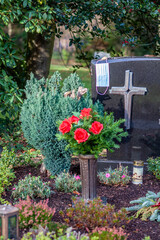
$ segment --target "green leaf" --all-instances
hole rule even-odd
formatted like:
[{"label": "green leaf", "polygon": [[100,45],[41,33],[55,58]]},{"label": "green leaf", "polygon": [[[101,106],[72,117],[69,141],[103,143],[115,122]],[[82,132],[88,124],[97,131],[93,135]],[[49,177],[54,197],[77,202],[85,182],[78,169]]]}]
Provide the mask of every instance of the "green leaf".
[{"label": "green leaf", "polygon": [[46,20],[47,18],[47,14],[45,12],[43,15],[43,19]]},{"label": "green leaf", "polygon": [[23,3],[23,4],[24,9],[27,5],[27,0],[24,0]]}]

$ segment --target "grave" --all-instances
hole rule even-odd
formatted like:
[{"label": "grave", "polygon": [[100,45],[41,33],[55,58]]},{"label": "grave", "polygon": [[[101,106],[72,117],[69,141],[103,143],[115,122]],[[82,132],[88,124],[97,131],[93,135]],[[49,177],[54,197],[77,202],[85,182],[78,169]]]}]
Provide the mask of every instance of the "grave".
[{"label": "grave", "polygon": [[[92,96],[93,102],[98,100],[103,103],[105,111],[114,113],[115,119],[125,118],[124,128],[128,133],[128,137],[121,142],[120,149],[116,150],[112,153],[107,153],[107,161],[113,164],[121,162],[132,165],[134,160],[143,160],[145,163],[148,157],[152,157],[160,156],[160,58],[152,57],[153,58],[145,57],[128,57],[126,58],[109,58],[106,60],[92,60],[91,64],[92,84]],[[109,85],[107,89],[103,81],[103,85],[97,84],[102,87],[96,87],[96,79],[98,79],[96,69],[98,70],[100,66],[97,67],[97,64],[105,64],[108,63],[108,70]],[[103,169],[106,161],[99,160],[99,167]],[[106,66],[105,71],[107,71],[107,67]],[[104,68],[102,74],[104,75]]]}]

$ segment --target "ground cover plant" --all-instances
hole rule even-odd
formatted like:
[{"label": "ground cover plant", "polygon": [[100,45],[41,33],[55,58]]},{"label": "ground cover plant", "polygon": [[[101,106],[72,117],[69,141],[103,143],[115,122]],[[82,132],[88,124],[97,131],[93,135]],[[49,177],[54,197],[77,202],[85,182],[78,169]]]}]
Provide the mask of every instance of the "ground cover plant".
[{"label": "ground cover plant", "polygon": [[29,173],[24,179],[20,180],[16,186],[15,184],[12,192],[12,196],[15,200],[22,199],[27,199],[27,196],[32,197],[30,198],[35,199],[36,197],[40,197],[42,199],[48,198],[50,196],[51,192],[48,182],[43,182],[40,178],[40,176],[36,177],[35,176],[31,176],[31,173]]},{"label": "ground cover plant", "polygon": [[128,168],[129,167],[125,167],[119,166],[118,168],[114,169],[111,168],[111,167],[106,170],[104,171],[106,172],[100,172],[98,173],[98,177],[100,182],[108,185],[127,185],[129,182],[131,178],[129,175]]},{"label": "ground cover plant", "polygon": [[68,192],[72,192],[70,193],[76,192],[80,192],[81,190],[82,185],[81,183],[80,176],[75,174],[76,175],[71,175],[71,174],[64,172],[61,173],[57,176],[55,178],[55,187],[57,191]]}]

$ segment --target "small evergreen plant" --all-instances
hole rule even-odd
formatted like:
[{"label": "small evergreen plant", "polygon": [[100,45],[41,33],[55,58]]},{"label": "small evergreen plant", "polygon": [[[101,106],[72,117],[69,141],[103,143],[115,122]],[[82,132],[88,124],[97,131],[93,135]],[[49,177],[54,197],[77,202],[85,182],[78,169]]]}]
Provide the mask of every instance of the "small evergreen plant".
[{"label": "small evergreen plant", "polygon": [[151,221],[153,221],[157,220],[157,222],[160,222],[160,192],[157,193],[157,194],[151,191],[148,191],[145,197],[142,197],[136,200],[131,201],[130,203],[133,204],[139,204],[125,209],[128,211],[137,211],[135,215],[136,218],[140,217],[142,220],[147,221],[149,217],[150,222]]},{"label": "small evergreen plant", "polygon": [[74,193],[72,192],[76,191],[77,192],[81,191],[81,183],[80,176],[76,175],[71,175],[67,172],[68,173],[64,172],[63,172],[59,174],[55,179],[55,187],[58,191],[67,192],[65,193],[70,192]]},{"label": "small evergreen plant", "polygon": [[[57,132],[57,128],[56,123],[58,120],[62,120],[72,114],[72,112],[79,111],[85,107],[89,107],[92,103],[92,101],[89,92],[84,95],[79,99],[76,97],[73,99],[70,97],[63,97],[66,92],[75,90],[75,97],[77,95],[77,91],[78,87],[83,85],[80,79],[76,73],[72,74],[62,82],[62,78],[58,72],[55,72],[50,79],[43,79],[37,80],[32,73],[31,78],[27,82],[25,91],[26,95],[22,108],[21,115],[22,129],[24,133],[24,136],[30,144],[34,146],[35,149],[40,149],[45,157],[44,161],[46,168],[54,175],[61,173],[65,168],[66,172],[70,168],[71,154],[70,150],[65,151],[66,144],[66,140],[58,141],[55,136]],[[103,107],[99,102],[94,105],[98,112],[102,112]]]},{"label": "small evergreen plant", "polygon": [[150,158],[147,160],[148,164],[148,171],[152,172],[155,176],[156,178],[160,180],[160,157],[156,157],[158,158]]},{"label": "small evergreen plant", "polygon": [[40,175],[39,177],[31,176],[30,177],[30,174],[23,179],[18,182],[18,184],[14,186],[12,193],[12,195],[14,198],[16,200],[20,198],[21,199],[27,199],[27,196],[31,197],[33,199],[39,197],[43,199],[49,197],[51,193],[51,190],[49,186],[49,183],[45,182],[45,183],[40,179]]},{"label": "small evergreen plant", "polygon": [[120,166],[119,168],[113,169],[111,167],[109,168],[104,172],[99,172],[98,175],[99,181],[104,184],[109,185],[127,185],[129,182],[131,178],[129,175],[128,171],[128,167],[123,168],[125,167]]}]

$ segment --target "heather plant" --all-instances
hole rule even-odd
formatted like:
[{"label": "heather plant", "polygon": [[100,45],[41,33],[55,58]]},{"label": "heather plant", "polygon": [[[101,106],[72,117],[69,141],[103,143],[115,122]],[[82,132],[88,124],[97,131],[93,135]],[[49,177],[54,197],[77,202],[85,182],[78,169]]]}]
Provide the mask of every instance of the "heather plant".
[{"label": "heather plant", "polygon": [[158,158],[150,158],[147,160],[148,164],[148,171],[152,172],[155,176],[156,178],[160,180],[160,157],[156,157]]},{"label": "heather plant", "polygon": [[43,198],[41,199],[47,198],[50,196],[51,192],[49,185],[49,182],[43,182],[40,178],[40,176],[36,177],[35,176],[31,176],[31,174],[29,174],[23,179],[19,181],[17,185],[14,186],[12,193],[12,197],[16,200],[20,198],[21,199],[27,199],[27,196],[31,197],[33,199],[38,197]]},{"label": "heather plant", "polygon": [[19,224],[20,228],[36,228],[40,225],[42,226],[46,226],[51,220],[53,216],[55,213],[55,209],[49,208],[48,203],[48,199],[43,201],[37,202],[39,203],[33,202],[28,195],[26,200],[23,200],[19,199],[19,203],[15,204],[15,207],[19,208]]},{"label": "heather plant", "polygon": [[90,235],[90,239],[92,240],[96,238],[98,240],[108,240],[106,239],[111,240],[127,240],[127,236],[123,229],[122,228],[116,229],[115,227],[111,228],[108,228],[106,231],[105,227],[101,228],[96,227]]},{"label": "heather plant", "polygon": [[119,168],[113,169],[111,167],[109,168],[104,172],[99,172],[98,175],[99,181],[104,184],[109,185],[127,185],[129,182],[131,178],[129,175],[128,171],[128,167],[125,167],[119,166]]},{"label": "heather plant", "polygon": [[15,175],[12,169],[8,165],[4,164],[1,161],[0,163],[0,203],[3,204],[8,203],[7,201],[2,198],[3,193],[4,193],[6,188],[10,185],[11,185],[11,183],[15,177]]},{"label": "heather plant", "polygon": [[98,226],[99,227],[105,227],[106,229],[109,227],[118,226],[122,224],[120,223],[125,221],[128,220],[127,213],[126,209],[122,209],[117,212],[116,212],[114,208],[115,207],[110,204],[108,204],[104,205],[99,197],[93,200],[89,200],[86,205],[86,201],[82,199],[76,200],[78,199],[73,199],[73,201],[74,207],[66,209],[66,217],[63,211],[60,211],[60,214],[64,217],[66,222],[68,223],[74,221],[76,227],[85,229],[88,231],[90,231],[94,229]]},{"label": "heather plant", "polygon": [[40,163],[41,162],[35,163],[34,158],[38,156],[40,153],[40,151],[38,150],[33,152],[28,149],[27,151],[18,155],[19,154],[16,154],[14,149],[13,147],[10,151],[6,148],[8,147],[4,147],[2,152],[1,155],[0,161],[1,163],[6,165],[12,167],[12,168],[24,165],[30,165],[35,166],[35,165]]},{"label": "heather plant", "polygon": [[150,221],[154,221],[157,220],[157,222],[160,222],[160,192],[157,193],[157,194],[151,191],[148,191],[145,197],[142,197],[136,200],[131,201],[131,202],[129,203],[134,204],[134,203],[139,204],[125,209],[128,211],[137,211],[135,215],[135,218],[141,217],[140,218],[145,221],[146,221],[149,219]]},{"label": "heather plant", "polygon": [[81,183],[80,176],[78,175],[74,175],[74,176],[68,173],[64,172],[60,173],[55,179],[55,187],[58,191],[67,192],[65,193],[70,192],[75,192],[73,191],[80,192],[81,190]]},{"label": "heather plant", "polygon": [[[70,169],[71,155],[71,150],[64,151],[67,144],[65,140],[59,142],[54,135],[57,133],[57,127],[56,123],[58,120],[62,120],[70,115],[75,111],[79,111],[85,107],[89,107],[92,103],[91,97],[89,92],[79,98],[77,96],[77,90],[79,86],[82,86],[82,82],[76,73],[72,74],[66,79],[64,80],[65,84],[63,87],[62,79],[59,73],[56,71],[50,79],[43,79],[37,80],[32,73],[31,75],[31,79],[27,82],[25,91],[26,95],[22,108],[21,115],[22,128],[24,136],[31,145],[36,149],[41,149],[43,155],[45,156],[44,163],[47,169],[53,175],[59,174],[61,172],[65,169],[66,171]],[[74,89],[75,99],[68,96],[64,98],[65,92],[70,91],[72,92]],[[103,106],[99,102],[94,105],[98,112],[102,112]]]}]

